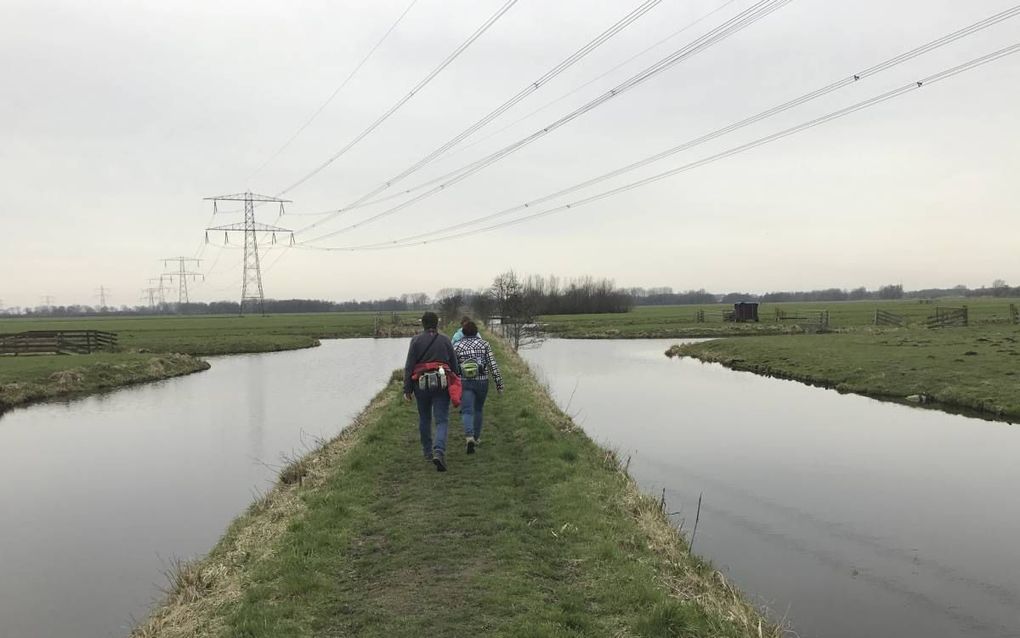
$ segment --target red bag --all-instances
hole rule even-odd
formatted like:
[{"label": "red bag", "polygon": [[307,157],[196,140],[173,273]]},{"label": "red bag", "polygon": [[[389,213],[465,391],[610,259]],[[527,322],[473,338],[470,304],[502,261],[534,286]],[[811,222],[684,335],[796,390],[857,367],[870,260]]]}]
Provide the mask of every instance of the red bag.
[{"label": "red bag", "polygon": [[437,370],[442,367],[445,371],[445,376],[447,380],[447,388],[453,407],[460,407],[463,391],[461,379],[444,363],[429,362],[416,365],[412,375],[412,380],[416,382],[421,374]]},{"label": "red bag", "polygon": [[453,407],[459,407],[461,403],[463,390],[460,377],[448,369],[446,375],[448,382],[448,390]]}]

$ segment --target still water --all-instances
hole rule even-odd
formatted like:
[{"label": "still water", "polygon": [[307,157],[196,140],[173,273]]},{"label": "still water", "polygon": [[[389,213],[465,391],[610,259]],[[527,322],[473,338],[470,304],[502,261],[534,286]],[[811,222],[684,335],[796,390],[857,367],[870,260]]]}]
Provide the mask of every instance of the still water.
[{"label": "still water", "polygon": [[350,339],[324,342],[320,348],[290,352],[215,358],[209,371],[63,404],[49,403],[11,412],[0,417],[0,638],[102,638],[126,635],[136,619],[144,618],[164,582],[162,572],[172,559],[204,555],[257,493],[271,488],[283,454],[301,453],[319,437],[335,436],[383,386],[394,368],[402,366],[407,340]]},{"label": "still water", "polygon": [[785,618],[801,638],[960,638],[1020,637],[1020,426],[917,409],[729,370],[691,360],[668,360],[662,353],[676,341],[605,341],[551,340],[523,354],[551,388],[557,401],[598,441],[617,449],[642,487],[658,496],[664,487],[668,506],[691,532],[700,493],[704,495],[694,548],[777,618]]}]

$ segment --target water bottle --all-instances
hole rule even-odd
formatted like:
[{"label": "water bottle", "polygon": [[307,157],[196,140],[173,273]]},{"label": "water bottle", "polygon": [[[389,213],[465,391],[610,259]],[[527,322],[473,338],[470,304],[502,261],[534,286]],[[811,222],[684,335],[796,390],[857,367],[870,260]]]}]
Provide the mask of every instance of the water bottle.
[{"label": "water bottle", "polygon": [[446,378],[445,367],[440,367],[438,370],[439,378],[439,384],[441,388],[445,389],[447,386],[447,382]]}]

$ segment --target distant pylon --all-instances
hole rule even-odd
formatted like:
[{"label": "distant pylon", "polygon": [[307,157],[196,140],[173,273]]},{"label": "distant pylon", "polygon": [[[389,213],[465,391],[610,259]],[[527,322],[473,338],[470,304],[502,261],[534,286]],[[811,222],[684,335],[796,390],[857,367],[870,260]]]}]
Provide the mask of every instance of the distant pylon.
[{"label": "distant pylon", "polygon": [[159,305],[163,307],[166,303],[166,292],[167,288],[166,275],[161,275],[157,278],[149,278],[148,281],[150,285],[154,283],[158,283],[158,289],[157,287]]},{"label": "distant pylon", "polygon": [[255,222],[255,202],[265,202],[280,203],[280,216],[284,215],[284,204],[291,201],[269,196],[255,194],[249,192],[205,198],[213,202],[213,212],[217,213],[217,201],[239,201],[244,203],[244,222],[208,228],[205,231],[243,232],[245,241],[240,309],[240,314],[256,309],[259,313],[264,314],[264,292],[260,267],[257,232],[271,233],[271,242],[275,244],[277,240],[276,233],[291,233],[290,244],[294,243],[293,234],[291,230],[267,224]]},{"label": "distant pylon", "polygon": [[100,310],[107,308],[107,295],[110,291],[101,285],[97,290],[96,294],[100,302]]},{"label": "distant pylon", "polygon": [[164,258],[164,268],[166,268],[171,261],[177,261],[179,265],[177,273],[165,273],[164,276],[168,276],[171,284],[173,283],[173,277],[177,275],[179,284],[178,302],[181,307],[189,302],[187,283],[187,278],[191,276],[193,281],[200,277],[204,278],[204,273],[189,271],[187,265],[192,262],[198,264],[202,261],[199,259],[184,257]]},{"label": "distant pylon", "polygon": [[161,294],[161,288],[153,287],[150,287],[142,289],[143,299],[147,296],[150,309],[155,309],[157,296],[159,294]]}]

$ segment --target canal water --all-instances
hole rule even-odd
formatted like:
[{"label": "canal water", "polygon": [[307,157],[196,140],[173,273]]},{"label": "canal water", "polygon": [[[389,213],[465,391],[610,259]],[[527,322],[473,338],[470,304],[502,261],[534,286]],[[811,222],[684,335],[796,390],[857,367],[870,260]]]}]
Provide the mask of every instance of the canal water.
[{"label": "canal water", "polygon": [[919,409],[729,370],[717,365],[663,357],[672,340],[612,341],[552,340],[522,353],[549,386],[556,400],[596,440],[618,450],[642,488],[658,496],[664,488],[668,507],[689,534],[695,522],[699,494],[704,496],[693,548],[777,618],[786,620],[800,638],[959,638],[1020,637],[1020,426]]},{"label": "canal water", "polygon": [[206,372],[66,403],[50,403],[12,411],[0,417],[0,638],[102,638],[127,635],[135,620],[144,618],[166,582],[162,574],[174,558],[189,558],[205,554],[258,493],[270,489],[284,454],[301,454],[320,437],[332,437],[348,424],[404,361],[407,340],[350,339],[324,342],[320,348],[289,352],[215,358]]}]

